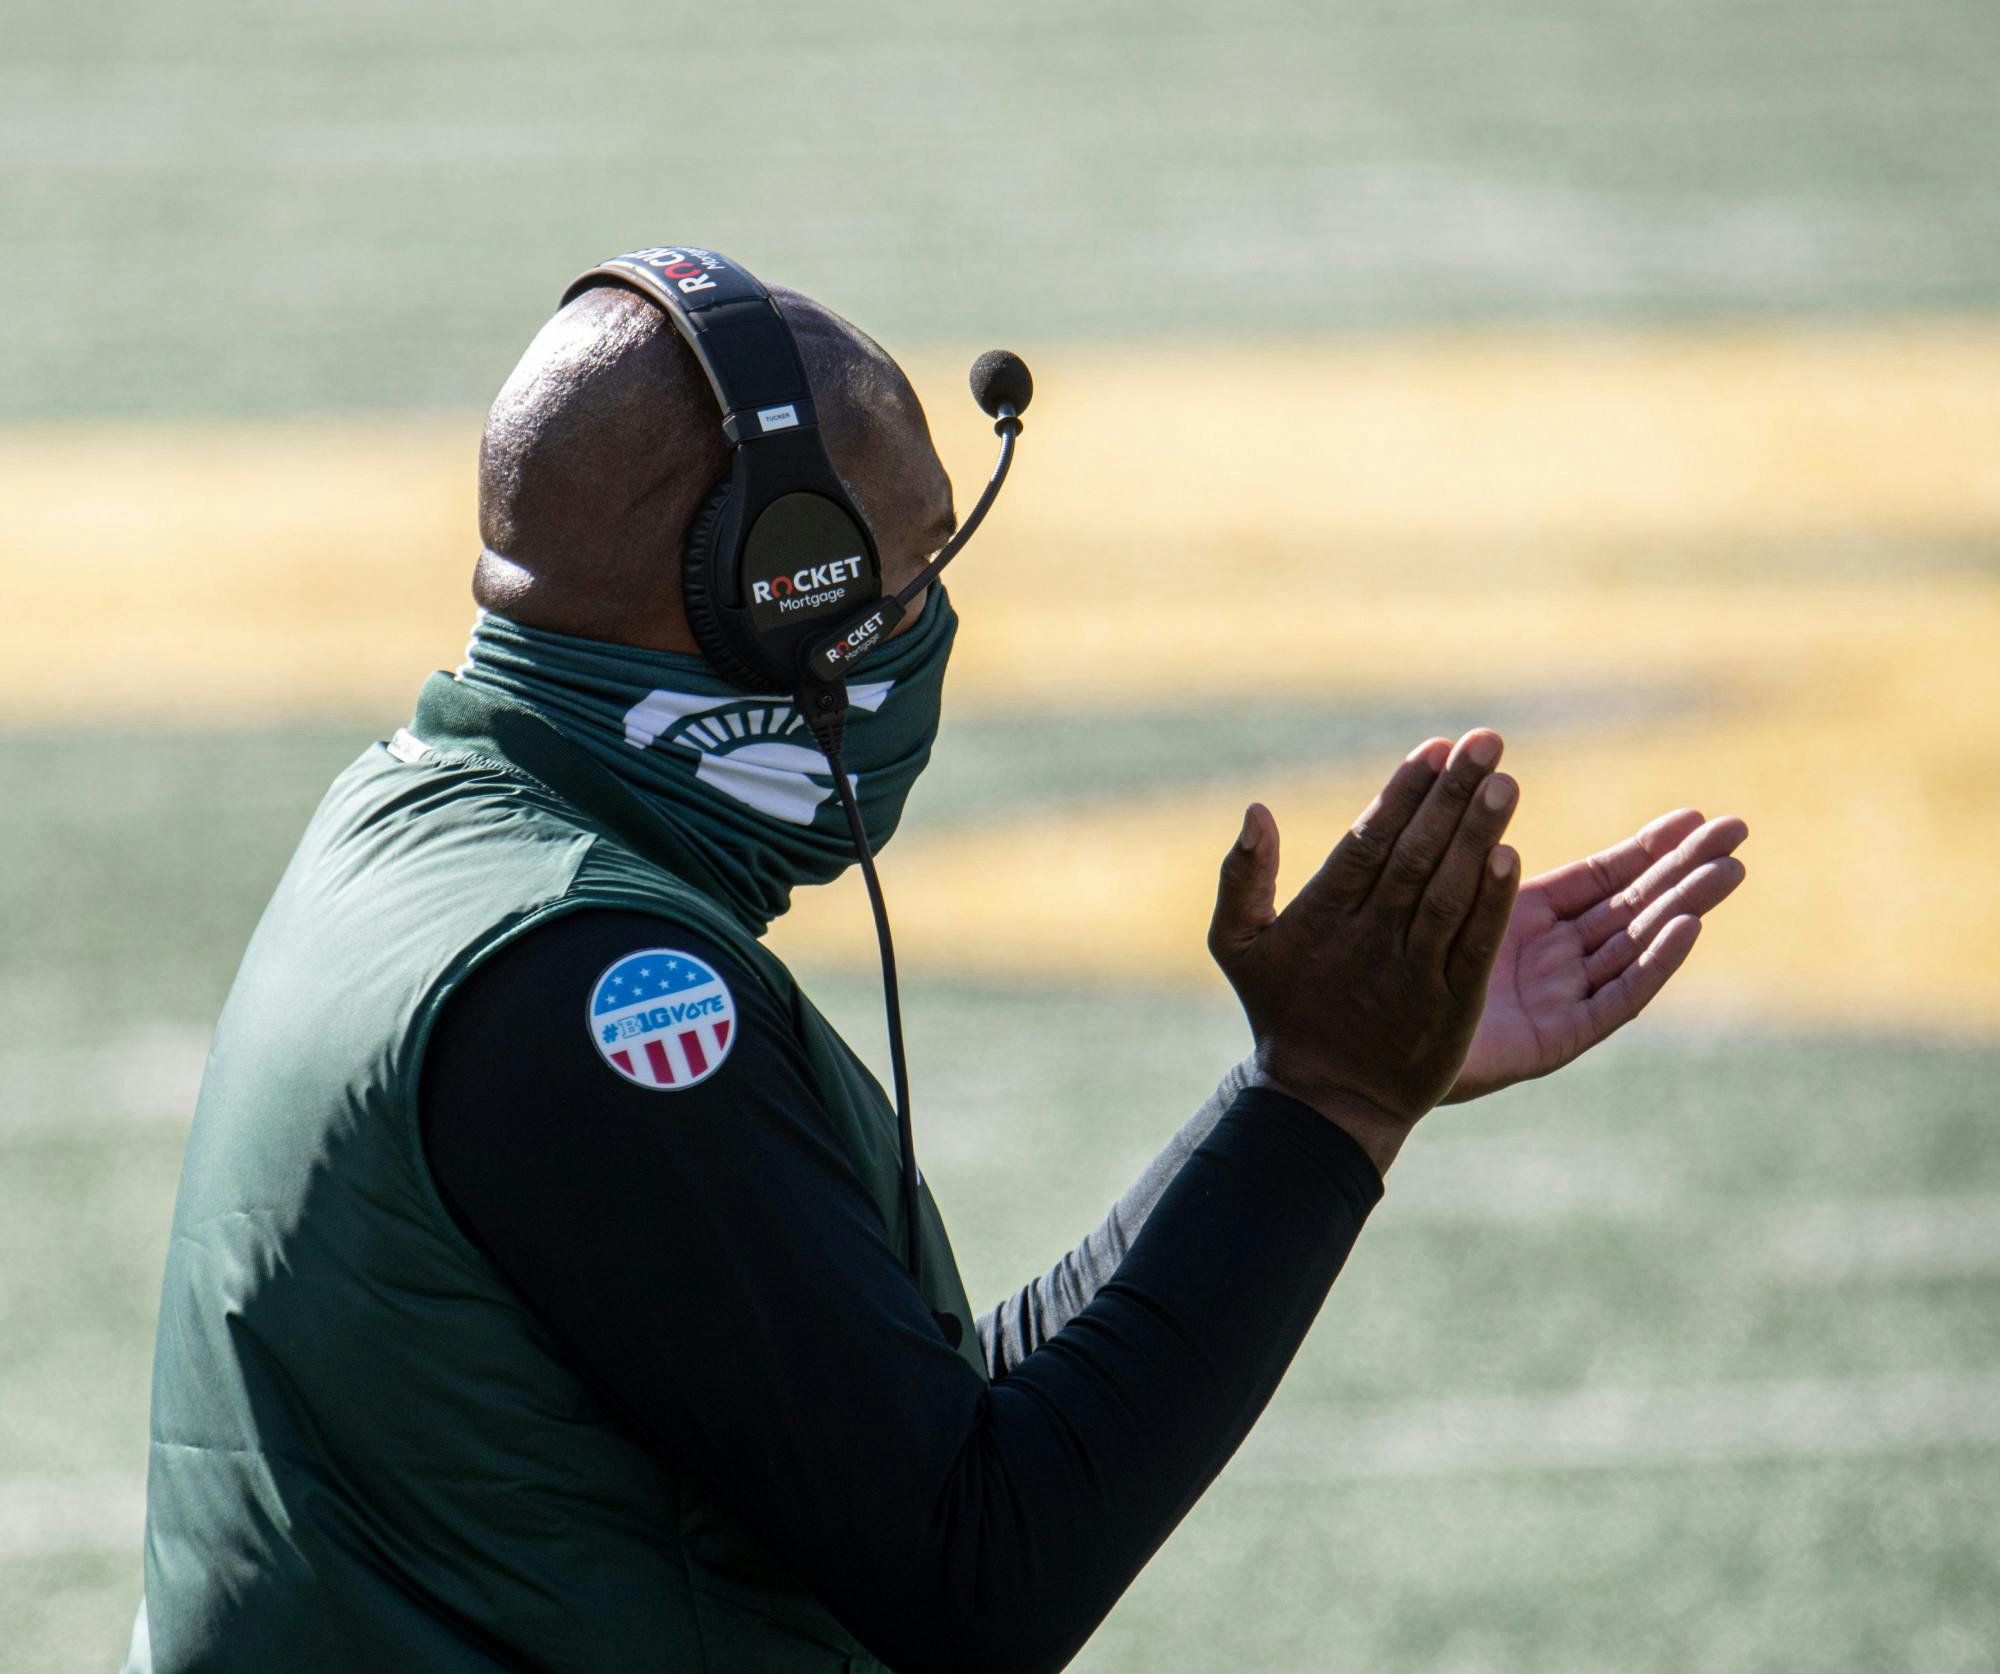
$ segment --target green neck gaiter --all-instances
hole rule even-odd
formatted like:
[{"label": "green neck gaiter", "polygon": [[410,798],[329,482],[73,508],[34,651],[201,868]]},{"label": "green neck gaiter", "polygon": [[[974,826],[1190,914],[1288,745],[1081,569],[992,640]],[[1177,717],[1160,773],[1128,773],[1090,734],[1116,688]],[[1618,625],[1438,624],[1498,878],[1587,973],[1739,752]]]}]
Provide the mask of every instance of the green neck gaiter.
[{"label": "green neck gaiter", "polygon": [[[733,899],[723,903],[760,928],[785,910],[794,886],[829,882],[856,861],[827,763],[789,697],[746,694],[720,677],[700,657],[650,651],[523,626],[498,615],[482,612],[457,679],[529,706],[636,793],[682,843],[705,857]],[[927,763],[939,726],[942,681],[957,623],[942,586],[933,586],[917,624],[889,642],[850,684],[843,757],[871,844],[878,851],[895,831],[911,787]]]}]

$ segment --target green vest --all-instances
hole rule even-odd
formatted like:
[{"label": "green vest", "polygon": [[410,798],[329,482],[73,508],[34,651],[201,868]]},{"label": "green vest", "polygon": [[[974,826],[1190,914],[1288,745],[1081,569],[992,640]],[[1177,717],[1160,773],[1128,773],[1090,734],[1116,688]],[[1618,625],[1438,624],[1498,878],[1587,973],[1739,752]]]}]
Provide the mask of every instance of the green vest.
[{"label": "green vest", "polygon": [[[713,940],[765,984],[787,1017],[894,1248],[905,1247],[895,1116],[881,1089],[772,955],[702,890],[707,865],[661,832],[644,804],[530,711],[437,676],[426,686],[409,742],[371,748],[330,787],[250,944],[216,1031],[186,1154],[163,1289],[152,1397],[144,1604],[129,1672],[491,1670],[874,1670],[880,1666],[718,1501],[623,1430],[440,1201],[421,1148],[416,1095],[427,1036],[448,997],[484,957],[544,919],[588,907],[636,909]],[[929,1305],[960,1318],[963,1356],[984,1374],[972,1320],[943,1226],[925,1193],[923,1270]]]}]

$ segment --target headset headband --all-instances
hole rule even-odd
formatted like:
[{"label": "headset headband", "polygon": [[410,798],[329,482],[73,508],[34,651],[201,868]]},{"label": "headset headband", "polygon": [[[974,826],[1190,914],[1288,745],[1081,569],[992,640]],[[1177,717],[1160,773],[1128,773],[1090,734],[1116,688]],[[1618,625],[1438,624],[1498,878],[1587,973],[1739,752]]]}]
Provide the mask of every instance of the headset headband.
[{"label": "headset headband", "polygon": [[657,247],[611,258],[578,277],[563,294],[565,304],[592,287],[610,282],[635,289],[661,306],[695,355],[724,414],[724,433],[733,445],[781,430],[818,428],[809,382],[790,330],[764,286],[746,270],[716,252],[690,247]]}]

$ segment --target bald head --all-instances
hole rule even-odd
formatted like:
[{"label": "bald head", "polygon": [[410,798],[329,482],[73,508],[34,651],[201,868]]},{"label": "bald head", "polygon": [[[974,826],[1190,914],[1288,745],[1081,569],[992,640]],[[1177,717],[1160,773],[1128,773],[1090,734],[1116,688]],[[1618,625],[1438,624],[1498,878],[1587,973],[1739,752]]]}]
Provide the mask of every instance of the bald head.
[{"label": "bald head", "polygon": [[[483,552],[473,582],[478,603],[529,625],[668,651],[694,652],[680,593],[680,557],[690,523],[728,471],[721,415],[696,359],[658,307],[622,287],[589,290],[558,312],[533,341],[491,407],[480,451],[480,518]],[[920,402],[901,369],[873,340],[825,307],[792,291],[771,290],[798,344],[831,460],[877,537],[888,588],[907,580],[949,535],[953,521],[950,483],[934,450]]]}]

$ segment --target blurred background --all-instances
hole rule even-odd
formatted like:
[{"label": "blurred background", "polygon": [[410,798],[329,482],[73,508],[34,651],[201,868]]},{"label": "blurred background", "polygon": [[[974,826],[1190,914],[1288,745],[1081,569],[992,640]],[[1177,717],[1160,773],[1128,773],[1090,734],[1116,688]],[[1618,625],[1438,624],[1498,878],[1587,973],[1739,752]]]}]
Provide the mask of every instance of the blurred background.
[{"label": "blurred background", "polygon": [[[2000,786],[2000,12],[1987,0],[1571,0],[937,6],[356,0],[344,5],[3,1],[0,120],[0,1669],[114,1668],[138,1597],[150,1336],[180,1151],[212,1023],[248,932],[320,790],[464,644],[481,411],[575,270],[616,249],[682,239],[715,246],[845,312],[907,361],[967,500],[992,440],[963,389],[970,354],[1002,342],[1030,358],[1039,387],[1014,485],[953,582],[963,622],[942,750],[884,867],[904,959],[922,1152],[982,1306],[1078,1238],[1247,1042],[1201,947],[1215,865],[1252,795],[1277,812],[1296,879],[1411,743],[1481,721],[1507,732],[1530,873],[1604,845],[1674,805],[1747,816],[1751,877],[1652,1014],[1572,1070],[1426,1123],[1268,1419],[1076,1664],[1084,1670],[1990,1670],[2000,1634],[2000,889],[1992,873]],[[845,883],[802,902],[774,939],[871,1060],[884,1054],[866,909]]]}]

